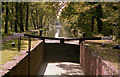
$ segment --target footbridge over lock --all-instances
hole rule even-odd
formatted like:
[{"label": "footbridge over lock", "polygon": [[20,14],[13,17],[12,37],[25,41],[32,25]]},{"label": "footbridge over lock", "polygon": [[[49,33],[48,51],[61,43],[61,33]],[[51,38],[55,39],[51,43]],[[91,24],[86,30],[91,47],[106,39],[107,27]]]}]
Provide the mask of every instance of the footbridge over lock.
[{"label": "footbridge over lock", "polygon": [[[4,76],[22,75],[26,75],[30,77],[31,76],[47,76],[49,77],[50,75],[59,76],[61,77],[74,75],[76,77],[77,75],[77,77],[81,76],[85,76],[86,74],[86,70],[83,67],[85,66],[82,63],[84,59],[82,58],[81,57],[83,53],[81,53],[81,47],[83,50],[83,47],[82,47],[85,40],[101,40],[112,39],[110,38],[105,38],[107,37],[101,38],[103,37],[87,38],[61,38],[43,37],[34,35],[30,35],[26,34],[23,36],[27,36],[29,40],[29,44],[28,49],[29,49],[27,53],[28,53],[18,65],[14,67],[14,68],[10,70],[11,71]],[[34,49],[31,49],[31,38],[38,38],[43,41],[37,45]],[[91,75],[96,75],[95,74],[94,71]],[[90,75],[90,74],[88,74],[86,75]],[[88,65],[90,64],[85,64]]]}]

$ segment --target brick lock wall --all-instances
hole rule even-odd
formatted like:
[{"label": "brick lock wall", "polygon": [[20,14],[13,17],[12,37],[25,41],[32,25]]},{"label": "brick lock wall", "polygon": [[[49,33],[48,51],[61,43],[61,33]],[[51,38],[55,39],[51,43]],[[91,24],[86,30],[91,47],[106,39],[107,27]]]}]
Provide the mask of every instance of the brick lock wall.
[{"label": "brick lock wall", "polygon": [[[43,60],[43,54],[44,42],[40,42],[42,43],[39,43],[36,47],[31,50],[30,55],[30,74],[32,75],[36,75],[38,71]],[[19,76],[24,75],[26,75],[27,77],[28,73],[28,53],[18,64],[11,69],[10,70],[9,72],[4,75],[4,77],[9,76],[7,77],[11,77],[21,75]]]},{"label": "brick lock wall", "polygon": [[96,75],[100,75],[104,76],[105,75],[112,76],[113,77],[118,75],[116,71],[113,70],[115,69],[110,69],[111,66],[107,66],[102,60],[102,58],[101,58],[97,55],[95,54],[97,53],[95,53],[86,47],[84,46],[84,42],[81,42],[80,45],[80,63],[83,70],[86,75],[92,75],[92,77]]}]

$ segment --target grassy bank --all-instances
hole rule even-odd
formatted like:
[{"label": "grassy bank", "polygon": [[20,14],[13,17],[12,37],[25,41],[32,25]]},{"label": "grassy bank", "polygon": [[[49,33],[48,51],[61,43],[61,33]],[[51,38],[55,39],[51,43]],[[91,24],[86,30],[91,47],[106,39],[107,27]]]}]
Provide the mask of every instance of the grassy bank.
[{"label": "grassy bank", "polygon": [[[2,44],[2,51],[0,51],[2,55],[2,59],[0,59],[1,60],[3,61],[0,61],[0,64],[3,64],[7,62],[8,61],[14,60],[12,58],[17,55],[21,55],[18,51],[18,39],[13,39],[8,41],[7,41]],[[24,40],[21,40],[21,51],[26,50],[27,52],[28,46],[28,38],[24,38],[26,37],[22,38]],[[38,40],[36,39],[32,39],[32,43],[31,41],[32,45],[33,48],[34,44],[38,42]],[[13,42],[15,42],[15,47],[12,47],[11,44]]]},{"label": "grassy bank", "polygon": [[[116,49],[112,49],[112,47],[113,47],[119,43],[114,42],[106,41],[99,40],[101,41],[87,41],[86,43],[94,52],[95,50],[97,54],[101,56],[104,60],[111,62],[114,66],[118,68],[118,51],[120,50]],[[105,43],[106,44],[105,47],[101,47],[103,46],[100,44]]]}]

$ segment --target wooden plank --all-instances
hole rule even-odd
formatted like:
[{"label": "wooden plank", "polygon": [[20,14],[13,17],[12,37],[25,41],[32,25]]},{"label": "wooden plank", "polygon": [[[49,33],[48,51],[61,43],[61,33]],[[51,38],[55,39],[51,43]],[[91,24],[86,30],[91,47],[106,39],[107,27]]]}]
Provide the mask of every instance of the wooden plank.
[{"label": "wooden plank", "polygon": [[60,38],[48,37],[43,37],[35,35],[24,34],[24,36],[35,38],[41,38],[42,40],[46,39],[57,40],[62,40],[66,41],[75,40],[83,40],[81,41],[90,40],[111,40],[113,38],[111,37],[99,37],[87,38],[66,38],[68,39],[64,38]]}]

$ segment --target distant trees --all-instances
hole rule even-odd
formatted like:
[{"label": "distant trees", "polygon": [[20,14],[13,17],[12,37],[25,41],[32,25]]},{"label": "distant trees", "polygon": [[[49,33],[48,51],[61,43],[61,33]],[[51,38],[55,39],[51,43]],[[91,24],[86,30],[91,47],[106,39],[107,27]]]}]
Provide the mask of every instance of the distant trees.
[{"label": "distant trees", "polygon": [[76,34],[79,35],[79,33],[85,32],[86,34],[86,36],[90,37],[96,35],[96,34],[111,35],[113,34],[118,35],[120,30],[117,28],[119,27],[118,20],[118,3],[116,2],[108,2],[104,3],[102,2],[98,2],[94,3],[94,2],[89,3],[85,2],[69,2],[62,12],[61,19],[64,21],[68,21],[69,23],[65,25],[70,26],[71,30],[71,31],[75,31],[73,30],[76,29]]},{"label": "distant trees", "polygon": [[[46,27],[50,27],[51,26],[46,26],[52,21],[53,17],[56,17],[57,9],[55,9],[57,7],[58,3],[56,2],[50,3],[52,2],[2,2],[2,22],[3,20],[2,24],[3,22],[2,28],[2,32],[3,30],[5,34],[12,32],[22,32],[27,31],[33,29],[37,29],[41,28],[41,29]],[[55,5],[54,7],[52,6]],[[53,11],[54,8],[55,10]],[[49,20],[46,19],[51,19]]]},{"label": "distant trees", "polygon": [[[86,37],[87,36],[90,36],[98,34],[108,35],[112,34],[116,35],[120,34],[120,25],[118,19],[118,15],[120,19],[120,16],[118,12],[119,7],[117,2],[105,2],[107,3],[99,2],[68,2],[64,4],[67,6],[63,9],[63,10],[60,17],[64,24],[63,26],[68,26],[75,35],[76,36],[83,32],[87,33]],[[55,23],[57,16],[59,10],[60,10],[59,6],[60,8],[59,2],[2,2],[2,24],[3,22],[2,31],[6,34],[10,32],[8,31],[15,32],[22,32],[27,31],[33,29],[43,29],[45,30],[51,28]]]}]

